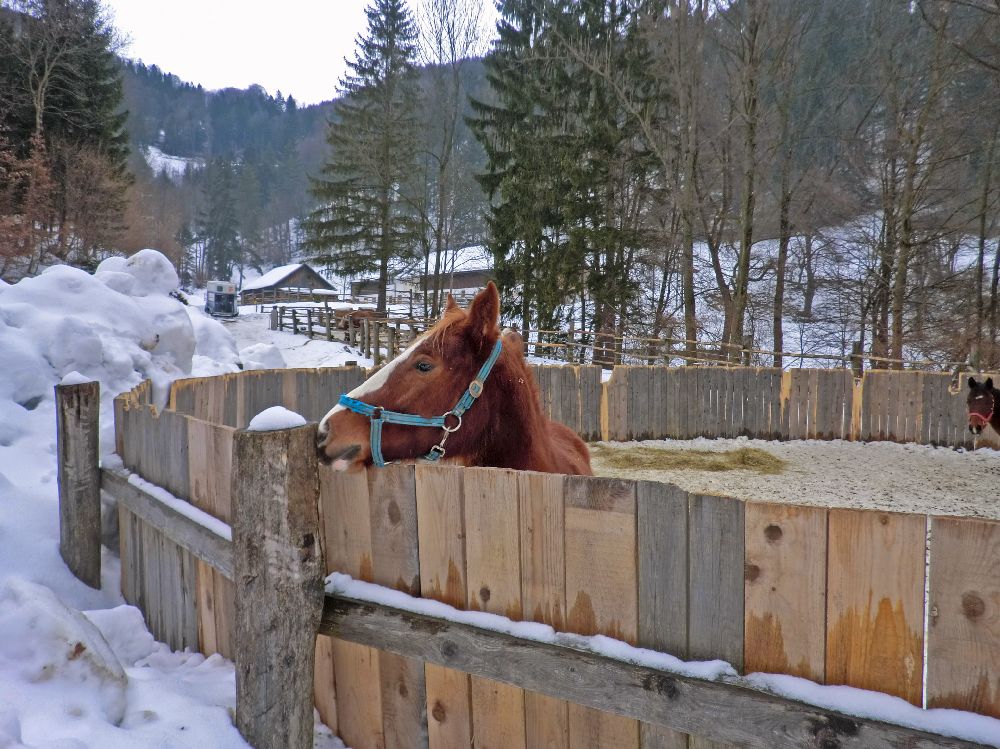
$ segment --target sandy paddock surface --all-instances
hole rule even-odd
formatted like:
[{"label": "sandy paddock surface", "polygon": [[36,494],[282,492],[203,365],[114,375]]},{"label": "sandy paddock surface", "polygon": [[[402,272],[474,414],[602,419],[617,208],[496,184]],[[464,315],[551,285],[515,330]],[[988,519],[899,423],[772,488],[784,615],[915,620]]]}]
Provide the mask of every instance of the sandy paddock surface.
[{"label": "sandy paddock surface", "polygon": [[624,443],[599,443],[607,448],[627,450],[635,446],[724,451],[744,447],[760,448],[788,463],[782,474],[766,475],[745,469],[727,471],[615,469],[596,456],[592,464],[597,475],[670,482],[690,492],[759,500],[834,507],[868,508],[894,511],[1000,519],[1000,451],[985,449],[970,451],[883,442],[807,441],[778,442],[742,439],[661,440]]}]

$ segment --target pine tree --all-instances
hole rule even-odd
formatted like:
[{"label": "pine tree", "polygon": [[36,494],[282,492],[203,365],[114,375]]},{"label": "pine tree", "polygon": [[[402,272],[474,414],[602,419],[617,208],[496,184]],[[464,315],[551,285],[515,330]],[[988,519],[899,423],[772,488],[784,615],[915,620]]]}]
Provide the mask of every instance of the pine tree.
[{"label": "pine tree", "polygon": [[320,205],[307,220],[307,247],[314,252],[316,261],[340,272],[354,274],[378,272],[378,310],[385,311],[390,262],[412,259],[417,250],[418,226],[406,196],[414,173],[417,136],[415,56],[415,26],[403,0],[375,0],[366,10],[368,21],[367,35],[360,37],[354,61],[348,61],[350,71],[341,82],[341,94],[326,136],[332,153],[319,178],[313,180],[312,192]]},{"label": "pine tree", "polygon": [[[633,118],[624,113],[618,90],[630,91],[632,107],[644,107],[656,95],[645,73],[649,58],[638,32],[640,20],[653,4],[644,1],[584,0],[541,6],[526,0],[511,0],[500,5],[499,38],[485,64],[497,103],[474,102],[474,130],[486,148],[489,164],[480,181],[493,200],[489,217],[490,243],[501,285],[521,291],[520,314],[525,329],[530,328],[533,314],[540,329],[550,329],[563,323],[564,310],[577,294],[594,309],[596,331],[611,343],[638,291],[630,273],[636,251],[649,245],[642,219],[651,202],[651,177],[656,161],[639,143]],[[579,60],[599,60],[607,69],[596,70]]]},{"label": "pine tree", "polygon": [[205,272],[213,279],[231,279],[234,267],[241,261],[241,250],[235,201],[235,178],[232,165],[227,160],[215,159],[207,166],[204,196],[205,204],[199,216],[197,232],[198,238],[204,245],[205,261]]},{"label": "pine tree", "polygon": [[[38,151],[30,145],[32,136],[44,137],[49,169],[54,183],[52,197],[56,212],[57,246],[46,250],[65,260],[74,251],[76,260],[87,262],[96,250],[107,249],[110,239],[119,227],[125,204],[124,196],[130,180],[127,168],[128,147],[125,126],[128,115],[122,108],[121,66],[115,54],[119,42],[99,0],[11,0],[7,6],[14,12],[0,19],[0,78],[0,108],[10,129],[10,138],[22,157]],[[79,173],[81,154],[102,172],[99,200],[92,191],[76,189],[87,176]],[[88,224],[90,239],[83,239],[75,233],[75,226]],[[93,239],[99,237],[98,246],[92,246]]]}]

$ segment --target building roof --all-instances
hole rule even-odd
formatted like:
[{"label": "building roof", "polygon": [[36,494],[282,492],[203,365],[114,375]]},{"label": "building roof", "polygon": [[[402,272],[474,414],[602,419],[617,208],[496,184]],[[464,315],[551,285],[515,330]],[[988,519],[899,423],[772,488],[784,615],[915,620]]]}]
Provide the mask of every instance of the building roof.
[{"label": "building roof", "polygon": [[307,264],[303,263],[295,263],[277,267],[269,271],[258,278],[247,282],[242,286],[242,291],[250,291],[270,288],[280,286],[281,282],[291,276],[300,269],[304,268],[308,270],[329,287],[329,283]]}]

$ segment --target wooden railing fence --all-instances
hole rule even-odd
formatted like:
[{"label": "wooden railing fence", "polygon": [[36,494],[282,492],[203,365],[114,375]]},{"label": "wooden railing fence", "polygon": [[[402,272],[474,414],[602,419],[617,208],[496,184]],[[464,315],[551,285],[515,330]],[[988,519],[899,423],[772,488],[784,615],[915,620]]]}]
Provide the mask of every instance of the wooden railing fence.
[{"label": "wooden railing fence", "polygon": [[[1000,522],[754,502],[690,494],[665,484],[457,467],[403,466],[344,475],[317,464],[320,547],[325,550],[325,568],[451,605],[545,623],[565,632],[604,635],[690,659],[725,658],[741,672],[776,672],[882,691],[920,705],[953,707],[1000,717]],[[820,711],[735,685],[684,679],[567,649],[523,642],[376,605],[328,598],[315,650],[315,702],[323,719],[353,747],[452,747],[475,746],[713,747],[722,746],[969,746],[973,744]],[[147,383],[116,399],[116,440],[125,468],[230,525],[240,509],[233,506],[234,445],[238,431],[258,410],[280,403],[315,420],[365,375],[362,369],[257,372],[174,383],[168,409],[156,412]],[[154,635],[176,648],[191,647],[240,659],[231,544],[167,506],[125,474],[106,468],[102,488],[119,500],[123,594],[143,611]],[[686,403],[692,386],[730,431],[748,424],[804,436],[818,432],[843,435],[848,412],[866,414],[882,438],[924,435],[920,418],[910,432],[904,412],[857,404],[854,384],[844,380],[829,396],[824,376],[763,380],[785,403],[775,412],[759,381],[688,381],[698,370],[680,371],[673,400]],[[539,376],[545,406],[582,432],[585,397],[564,398],[570,384],[589,381],[591,395],[602,388],[586,368],[545,368]],[[613,414],[647,409],[653,384],[672,382],[642,368],[605,390],[606,429]],[[693,409],[671,429],[701,430],[711,424]],[[908,394],[901,381],[880,383],[890,395]],[[604,685],[587,680],[591,673],[609,675]],[[295,460],[316,458],[299,448]]]},{"label": "wooden railing fence", "polygon": [[[950,447],[1000,447],[1000,438],[989,429],[976,439],[967,429],[967,374],[955,382],[945,373],[872,370],[856,381],[845,370],[700,367],[615,367],[609,380],[602,382],[601,368],[590,366],[532,366],[542,405],[548,415],[572,428],[586,440],[689,439],[745,436],[762,439],[832,439],[909,442]],[[254,415],[268,406],[293,404],[307,419],[318,420],[334,405],[340,394],[356,387],[368,374],[362,367],[307,370],[266,370],[176,381],[171,391],[170,410],[236,428],[244,427]]]}]

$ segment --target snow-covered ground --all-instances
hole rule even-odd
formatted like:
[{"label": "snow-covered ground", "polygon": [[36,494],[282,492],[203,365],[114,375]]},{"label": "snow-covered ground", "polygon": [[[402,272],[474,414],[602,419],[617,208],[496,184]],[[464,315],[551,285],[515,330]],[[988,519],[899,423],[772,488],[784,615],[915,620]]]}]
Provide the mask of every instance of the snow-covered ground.
[{"label": "snow-covered ground", "polygon": [[594,469],[599,475],[670,482],[689,492],[764,501],[835,507],[872,508],[890,511],[993,518],[1000,519],[1000,507],[993,489],[1000,485],[1000,451],[985,449],[975,451],[886,442],[804,441],[780,442],[742,439],[665,440],[624,443],[601,443],[607,448],[629,450],[639,446],[677,450],[727,451],[743,447],[762,449],[788,463],[783,472],[771,475],[743,469],[717,472],[683,469],[616,469],[600,458],[594,459]]},{"label": "snow-covered ground", "polygon": [[[112,449],[112,398],[149,377],[161,399],[174,378],[231,372],[239,368],[336,366],[350,360],[364,366],[372,363],[342,342],[329,342],[268,330],[268,317],[246,306],[237,320],[220,322],[204,315],[197,296],[186,306],[171,294],[177,287],[177,276],[162,255],[149,249],[130,257],[105,260],[94,275],[60,265],[12,286],[0,283],[0,443],[0,749],[149,749],[165,747],[247,747],[231,723],[236,691],[233,664],[217,656],[173,652],[153,640],[136,609],[124,604],[119,591],[119,563],[106,552],[101,590],[92,590],[75,579],[59,558],[53,386],[60,383],[96,378],[102,385],[102,455]],[[1000,463],[1000,454],[962,454],[900,445],[828,445],[842,456],[833,475],[816,478],[812,491],[826,504],[844,500],[852,492],[838,491],[864,461],[878,474],[905,460],[931,461],[924,483],[947,482],[937,459],[970,477],[955,493],[973,495]],[[1000,722],[983,718],[976,736],[1000,747]],[[331,749],[344,745],[318,724],[317,746]],[[787,458],[781,451],[820,446],[767,443],[765,448]],[[686,488],[705,490],[679,475],[671,478]],[[871,489],[870,502],[897,502]],[[955,512],[981,513],[972,505],[955,505]],[[747,475],[731,477],[743,488],[749,485]],[[271,422],[287,423],[288,414],[271,415]],[[733,493],[729,485],[717,485],[718,493]],[[853,492],[861,503],[864,481]],[[783,484],[798,468],[776,478]],[[710,450],[721,443],[698,444]]]}]

